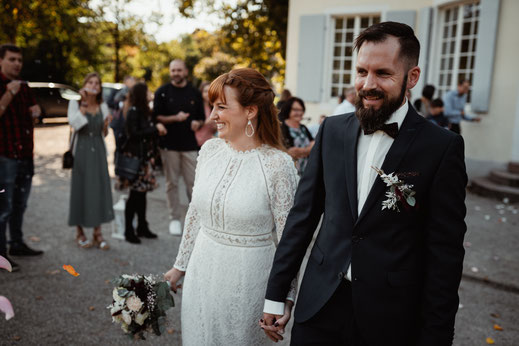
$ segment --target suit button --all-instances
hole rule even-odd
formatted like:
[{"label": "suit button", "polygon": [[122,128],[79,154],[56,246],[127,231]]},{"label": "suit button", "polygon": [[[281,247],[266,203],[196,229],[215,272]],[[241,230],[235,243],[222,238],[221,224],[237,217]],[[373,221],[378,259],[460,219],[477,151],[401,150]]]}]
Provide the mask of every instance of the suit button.
[{"label": "suit button", "polygon": [[338,279],[343,279],[344,277],[344,273],[343,272],[339,272],[338,275]]}]

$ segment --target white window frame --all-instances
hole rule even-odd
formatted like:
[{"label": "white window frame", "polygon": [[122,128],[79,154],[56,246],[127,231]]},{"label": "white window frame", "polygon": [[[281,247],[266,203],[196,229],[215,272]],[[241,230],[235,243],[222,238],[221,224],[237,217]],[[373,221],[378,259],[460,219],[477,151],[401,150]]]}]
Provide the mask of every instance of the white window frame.
[{"label": "white window frame", "polygon": [[[326,22],[325,49],[324,56],[324,67],[323,71],[321,101],[323,103],[328,103],[331,107],[335,107],[338,101],[338,97],[331,97],[333,63],[334,36],[335,32],[334,17],[347,16],[360,16],[379,15],[381,22],[386,20],[386,12],[390,9],[389,5],[382,5],[378,6],[344,6],[329,8],[323,12],[327,15]],[[352,65],[355,66],[356,58],[356,54],[353,54]],[[355,76],[353,73],[352,80],[354,80]]]},{"label": "white window frame", "polygon": [[[444,2],[434,9],[434,14],[433,25],[434,29],[432,35],[432,48],[429,53],[431,62],[428,67],[428,79],[427,84],[432,84],[439,87],[440,69],[442,54],[443,33],[445,17],[445,11],[457,7],[462,13],[464,5],[479,3],[479,0],[462,0],[464,1],[448,2]],[[454,90],[457,86],[458,77],[459,71],[460,49],[463,33],[463,16],[458,14],[457,23],[457,29],[455,41],[455,48],[453,56],[453,63],[452,76],[448,90]],[[474,75],[474,68],[472,68],[472,75]],[[477,34],[476,36],[476,45],[477,43]],[[481,18],[481,11],[479,15]],[[476,58],[474,52],[473,56]],[[440,97],[439,93],[436,94]]]}]

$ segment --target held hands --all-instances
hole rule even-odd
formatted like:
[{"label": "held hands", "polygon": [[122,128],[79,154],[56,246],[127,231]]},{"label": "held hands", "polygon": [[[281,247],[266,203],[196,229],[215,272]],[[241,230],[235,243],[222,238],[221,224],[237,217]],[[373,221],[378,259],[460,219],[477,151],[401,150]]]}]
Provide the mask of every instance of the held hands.
[{"label": "held hands", "polygon": [[163,136],[167,134],[167,130],[165,126],[161,123],[157,123],[156,126],[156,127],[158,131],[159,136]]},{"label": "held hands", "polygon": [[284,339],[282,335],[285,333],[285,328],[289,321],[291,317],[291,311],[294,303],[290,300],[286,300],[285,305],[285,311],[283,316],[265,313],[263,315],[263,319],[259,320],[259,325],[265,333],[272,341],[277,342]]},{"label": "held hands", "polygon": [[164,274],[164,279],[170,282],[171,288],[171,290],[175,293],[177,293],[177,288],[181,288],[181,284],[177,285],[177,283],[185,274],[185,272],[179,270],[173,267],[168,272]]}]

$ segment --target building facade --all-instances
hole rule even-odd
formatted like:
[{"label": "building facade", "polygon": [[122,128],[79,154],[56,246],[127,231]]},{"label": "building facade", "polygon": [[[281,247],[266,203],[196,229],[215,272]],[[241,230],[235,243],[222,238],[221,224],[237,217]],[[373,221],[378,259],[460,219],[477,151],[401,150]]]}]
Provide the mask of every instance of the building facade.
[{"label": "building facade", "polygon": [[354,85],[356,54],[353,50],[353,41],[362,30],[374,23],[391,20],[406,23],[412,27],[421,43],[420,66],[422,72],[419,83],[412,91],[412,100],[419,98],[424,85],[432,84],[437,88],[434,97],[441,97],[447,90],[455,89],[459,78],[469,79],[472,85],[468,99],[467,112],[481,116],[481,123],[462,122],[462,131],[466,144],[466,156],[472,159],[503,162],[512,160],[519,161],[519,63],[519,36],[514,22],[519,9],[519,0],[391,0],[387,1],[373,0],[290,0],[287,43],[285,87],[304,100],[307,105],[307,114],[314,122],[322,114],[330,115],[338,102],[338,96],[346,86]]}]

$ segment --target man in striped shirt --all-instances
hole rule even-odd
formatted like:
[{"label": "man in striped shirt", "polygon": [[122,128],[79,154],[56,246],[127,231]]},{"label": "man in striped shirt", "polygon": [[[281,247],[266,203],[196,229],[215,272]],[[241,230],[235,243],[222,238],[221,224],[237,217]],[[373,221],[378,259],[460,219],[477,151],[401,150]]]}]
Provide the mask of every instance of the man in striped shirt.
[{"label": "man in striped shirt", "polygon": [[[22,52],[19,47],[9,44],[5,44],[0,47],[0,256],[7,257],[6,229],[9,224],[10,238],[9,255],[18,256],[33,256],[42,254],[43,252],[29,248],[23,240],[22,225],[23,217],[31,187],[34,170],[33,159],[33,118],[41,115],[41,109],[36,103],[34,96],[27,83],[18,79],[22,68]],[[20,267],[11,259],[9,259],[15,272]]]}]

